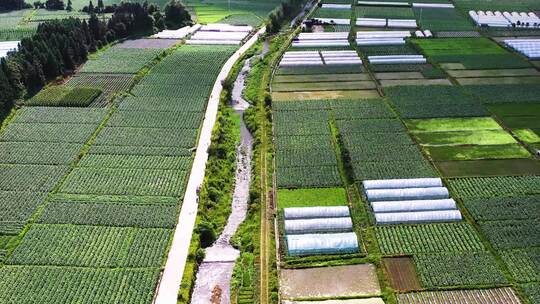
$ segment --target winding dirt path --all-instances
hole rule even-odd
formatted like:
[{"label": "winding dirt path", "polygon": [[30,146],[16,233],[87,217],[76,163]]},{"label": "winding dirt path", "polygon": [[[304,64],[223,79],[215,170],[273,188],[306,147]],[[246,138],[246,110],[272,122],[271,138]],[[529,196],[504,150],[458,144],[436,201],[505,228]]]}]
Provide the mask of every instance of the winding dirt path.
[{"label": "winding dirt path", "polygon": [[[237,166],[234,191],[231,212],[226,225],[222,233],[212,246],[205,250],[206,254],[205,258],[199,267],[192,297],[192,304],[230,304],[230,283],[234,266],[240,252],[230,245],[230,240],[246,217],[248,204],[251,172],[251,164],[253,138],[241,117],[240,134],[241,138],[240,143],[237,149]],[[250,60],[247,60],[245,63],[234,84],[232,92],[232,106],[237,113],[242,117],[244,111],[249,107],[249,103],[241,96],[245,85],[245,79],[250,69]]]}]

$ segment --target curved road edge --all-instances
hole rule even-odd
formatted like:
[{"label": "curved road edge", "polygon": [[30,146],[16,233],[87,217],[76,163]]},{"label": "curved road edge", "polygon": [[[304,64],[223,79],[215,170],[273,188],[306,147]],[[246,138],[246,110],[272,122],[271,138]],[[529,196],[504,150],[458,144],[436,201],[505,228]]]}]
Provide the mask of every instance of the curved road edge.
[{"label": "curved road edge", "polygon": [[195,224],[198,207],[198,197],[197,190],[203,183],[208,155],[207,151],[211,143],[211,137],[213,128],[217,118],[218,109],[222,87],[222,81],[226,79],[235,63],[250,47],[256,43],[260,35],[265,33],[267,27],[263,27],[235,52],[227,61],[222,68],[215,82],[209,98],[205,115],[196,152],[178,220],[175,230],[171,247],[167,259],[162,276],[158,284],[154,304],[176,304],[181,282],[185,267],[191,241],[192,234]]}]

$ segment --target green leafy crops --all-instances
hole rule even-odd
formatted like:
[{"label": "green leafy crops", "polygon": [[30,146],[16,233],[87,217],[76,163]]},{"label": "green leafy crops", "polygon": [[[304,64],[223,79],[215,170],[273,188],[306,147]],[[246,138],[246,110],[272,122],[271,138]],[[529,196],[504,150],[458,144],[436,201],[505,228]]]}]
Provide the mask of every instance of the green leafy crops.
[{"label": "green leafy crops", "polygon": [[78,87],[74,88],[70,88],[62,86],[55,86],[43,90],[31,99],[25,102],[26,105],[31,106],[54,106],[77,107],[84,107],[90,105],[102,92],[101,90],[93,88]]},{"label": "green leafy crops", "polygon": [[277,193],[278,208],[299,207],[328,206],[343,206],[348,204],[345,188],[314,188],[310,189],[307,189],[279,189]]}]

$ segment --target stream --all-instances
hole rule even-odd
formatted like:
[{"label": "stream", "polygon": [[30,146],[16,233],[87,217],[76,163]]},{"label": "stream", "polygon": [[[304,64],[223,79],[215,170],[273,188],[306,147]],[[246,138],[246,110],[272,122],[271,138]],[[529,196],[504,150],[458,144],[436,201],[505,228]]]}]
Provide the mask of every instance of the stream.
[{"label": "stream", "polygon": [[246,126],[242,117],[244,112],[250,105],[241,95],[245,86],[245,79],[251,69],[250,64],[251,60],[246,60],[242,69],[235,81],[232,92],[232,107],[241,117],[240,124],[240,143],[237,148],[237,166],[235,180],[235,185],[230,215],[222,233],[212,246],[205,250],[206,255],[198,270],[195,285],[192,296],[192,304],[230,304],[230,283],[235,262],[241,253],[238,250],[231,246],[230,241],[241,223],[243,222],[246,216],[248,206],[251,171],[252,145],[253,138]]}]

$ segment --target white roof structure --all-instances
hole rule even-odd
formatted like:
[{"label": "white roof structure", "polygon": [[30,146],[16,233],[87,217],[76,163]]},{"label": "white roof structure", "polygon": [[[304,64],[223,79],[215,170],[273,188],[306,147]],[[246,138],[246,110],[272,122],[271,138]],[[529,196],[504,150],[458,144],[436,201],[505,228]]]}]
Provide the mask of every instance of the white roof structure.
[{"label": "white roof structure", "polygon": [[361,65],[362,63],[361,59],[355,51],[350,51],[345,50],[341,51],[290,51],[285,53],[280,63],[280,66],[312,66],[335,65],[347,65],[356,64]]},{"label": "white roof structure", "polygon": [[358,1],[357,3],[358,5],[371,6],[399,6],[406,7],[410,6],[408,2],[404,2],[376,1]]},{"label": "white roof structure", "polygon": [[318,22],[325,23],[340,25],[349,25],[350,23],[350,19],[334,18],[313,18],[313,20],[317,20]]},{"label": "white roof structure", "polygon": [[6,57],[9,51],[16,51],[20,42],[21,41],[7,41],[3,42],[0,42],[0,58]]},{"label": "white roof structure", "polygon": [[411,31],[358,31],[357,33],[356,42],[358,46],[373,46],[396,45],[400,45],[405,44],[405,38],[411,37]]},{"label": "white roof structure", "polygon": [[153,37],[151,38],[170,39],[182,39],[191,34],[195,32],[201,28],[201,24],[194,24],[196,25],[183,27],[177,30],[164,30],[150,37]]},{"label": "white roof structure", "polygon": [[366,190],[366,194],[370,202],[371,201],[400,201],[405,200],[444,199],[449,198],[449,193],[446,187],[432,187],[428,188],[414,188],[392,189],[376,189]]},{"label": "white roof structure", "polygon": [[185,44],[217,45],[240,45],[244,39],[246,39],[250,33],[254,28],[250,26],[237,26],[226,24],[222,24],[216,23],[201,26],[199,30],[193,34],[191,38]]},{"label": "white roof structure", "polygon": [[375,18],[357,18],[356,23],[357,26],[368,27],[380,27],[385,28],[383,27],[392,28],[417,28],[418,26],[415,19],[397,19]]},{"label": "white roof structure", "polygon": [[427,223],[440,222],[457,221],[462,220],[462,216],[459,210],[443,210],[441,211],[430,211],[408,212],[384,213],[376,213],[375,217],[377,224],[389,224],[412,223]]},{"label": "white roof structure", "polygon": [[323,32],[321,33],[300,33],[296,39],[292,42],[292,46],[297,47],[314,47],[337,46],[349,46],[348,38],[349,32]]},{"label": "white roof structure", "polygon": [[382,213],[405,212],[423,211],[446,210],[456,210],[457,208],[456,202],[452,199],[440,199],[438,200],[419,200],[397,201],[379,201],[371,202],[372,208],[375,213]]}]

